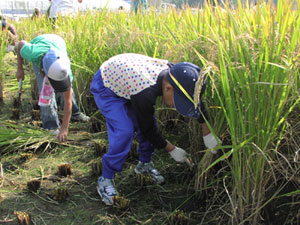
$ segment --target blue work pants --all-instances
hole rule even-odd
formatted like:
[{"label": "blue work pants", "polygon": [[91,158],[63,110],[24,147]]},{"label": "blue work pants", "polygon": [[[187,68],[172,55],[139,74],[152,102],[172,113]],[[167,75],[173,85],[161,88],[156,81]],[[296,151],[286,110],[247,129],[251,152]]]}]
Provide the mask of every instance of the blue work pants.
[{"label": "blue work pants", "polygon": [[96,103],[101,112],[105,116],[107,125],[109,145],[107,153],[102,157],[103,165],[103,169],[102,176],[105,178],[113,179],[116,172],[122,171],[123,165],[130,150],[133,138],[136,138],[139,143],[138,151],[139,155],[139,160],[146,163],[149,162],[154,151],[154,146],[141,134],[135,113],[130,103],[130,100],[117,96],[114,92],[104,86],[100,70],[98,70],[95,75],[92,81],[90,90],[94,97]]}]

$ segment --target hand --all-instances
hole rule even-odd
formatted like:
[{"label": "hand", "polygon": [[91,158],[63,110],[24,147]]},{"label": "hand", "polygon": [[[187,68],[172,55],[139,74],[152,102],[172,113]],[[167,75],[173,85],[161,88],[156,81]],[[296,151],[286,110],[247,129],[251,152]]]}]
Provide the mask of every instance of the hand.
[{"label": "hand", "polygon": [[187,160],[186,154],[187,155],[186,151],[178,147],[175,147],[175,149],[169,152],[169,153],[173,159],[177,162],[186,162]]},{"label": "hand", "polygon": [[22,69],[23,70],[18,69],[16,75],[17,80],[19,81],[20,79],[24,80],[24,70]]},{"label": "hand", "polygon": [[[216,137],[211,133],[208,134],[204,136],[203,137],[204,143],[207,148],[210,149],[217,147],[221,141],[218,137]],[[211,150],[212,153],[215,154],[218,152],[215,150]]]},{"label": "hand", "polygon": [[59,142],[64,142],[68,140],[67,136],[68,130],[64,129],[61,129],[59,133],[56,138],[60,139],[59,140]]}]

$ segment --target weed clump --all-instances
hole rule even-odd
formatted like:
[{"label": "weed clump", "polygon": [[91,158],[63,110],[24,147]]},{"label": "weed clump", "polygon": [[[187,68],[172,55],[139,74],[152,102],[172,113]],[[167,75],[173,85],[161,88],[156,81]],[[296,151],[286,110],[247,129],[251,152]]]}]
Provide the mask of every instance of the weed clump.
[{"label": "weed clump", "polygon": [[68,188],[64,185],[61,185],[55,189],[50,197],[54,200],[58,202],[62,202],[69,196],[69,192]]},{"label": "weed clump", "polygon": [[10,117],[14,120],[19,120],[20,118],[20,113],[19,109],[15,108],[12,108],[11,110],[12,116]]},{"label": "weed clump", "polygon": [[61,164],[58,166],[58,168],[59,172],[58,170],[60,176],[66,177],[71,175],[72,173],[71,168],[71,164],[65,163]]},{"label": "weed clump", "polygon": [[134,141],[133,140],[129,154],[129,158],[130,157],[133,159],[138,159],[139,154],[138,154],[137,150],[139,145],[138,142]]},{"label": "weed clump", "polygon": [[118,208],[119,209],[123,210],[127,209],[130,205],[130,200],[127,199],[123,197],[119,196],[114,196],[113,199],[113,203],[114,207]]},{"label": "weed clump", "polygon": [[94,144],[95,151],[95,155],[98,157],[104,155],[102,154],[106,153],[107,149],[107,143],[103,140],[93,140]]},{"label": "weed clump", "polygon": [[27,187],[29,191],[34,192],[38,192],[36,191],[40,188],[41,184],[41,181],[37,179],[34,179],[27,182]]},{"label": "weed clump", "polygon": [[102,159],[100,158],[98,158],[94,160],[91,165],[92,167],[92,174],[98,176],[100,176],[102,174],[102,170],[103,166]]},{"label": "weed clump", "polygon": [[168,221],[169,225],[188,225],[189,223],[189,218],[186,216],[182,210],[177,210],[170,216]]},{"label": "weed clump", "polygon": [[13,213],[16,215],[17,219],[19,225],[32,225],[33,223],[31,219],[31,214],[30,214],[26,212],[17,211]]},{"label": "weed clump", "polygon": [[33,121],[37,121],[40,120],[40,111],[38,110],[34,110],[34,108],[31,112],[31,116]]},{"label": "weed clump", "polygon": [[154,183],[151,176],[149,175],[140,174],[136,174],[136,179],[135,181],[137,186],[143,187],[149,185],[153,185]]}]

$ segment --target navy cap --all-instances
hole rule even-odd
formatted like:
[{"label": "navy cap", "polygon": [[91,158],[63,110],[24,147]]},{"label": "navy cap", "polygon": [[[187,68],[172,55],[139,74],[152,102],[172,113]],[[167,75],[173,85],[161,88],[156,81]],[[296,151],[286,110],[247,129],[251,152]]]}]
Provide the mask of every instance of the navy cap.
[{"label": "navy cap", "polygon": [[[195,108],[194,101],[194,95],[195,85],[198,79],[201,69],[197,65],[190,63],[186,62],[182,62],[176,64],[169,69],[168,79],[174,89],[173,94],[175,107],[177,111],[181,114],[185,116],[198,118],[201,116],[200,107],[200,101],[197,108]],[[205,81],[202,87],[201,94],[203,94],[206,86]]]}]

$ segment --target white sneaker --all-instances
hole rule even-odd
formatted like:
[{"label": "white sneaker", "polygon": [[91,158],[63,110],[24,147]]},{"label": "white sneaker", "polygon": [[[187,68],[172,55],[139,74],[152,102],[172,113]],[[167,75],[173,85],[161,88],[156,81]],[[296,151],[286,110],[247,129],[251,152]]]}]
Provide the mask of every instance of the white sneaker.
[{"label": "white sneaker", "polygon": [[81,111],[79,114],[75,116],[71,116],[71,121],[74,122],[88,122],[90,119],[90,117],[89,117],[83,113]]},{"label": "white sneaker", "polygon": [[117,193],[112,180],[110,179],[105,178],[101,176],[98,180],[96,189],[102,200],[106,205],[113,205],[114,199],[113,199],[117,194]]},{"label": "white sneaker", "polygon": [[165,180],[164,178],[154,166],[155,165],[151,162],[147,163],[144,163],[140,161],[139,162],[135,169],[135,173],[139,174],[150,175],[152,179],[152,181],[158,184],[163,184]]},{"label": "white sneaker", "polygon": [[49,130],[50,134],[57,135],[59,134],[60,130],[58,129],[54,130]]}]

